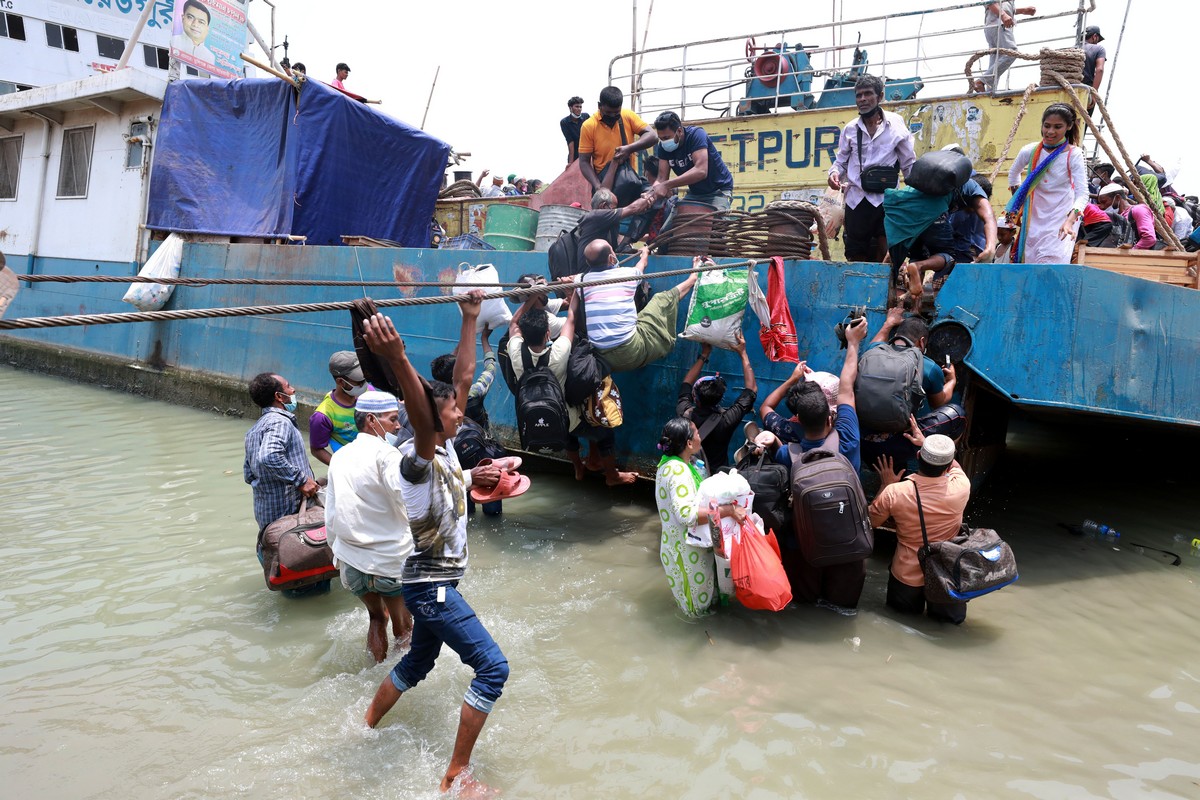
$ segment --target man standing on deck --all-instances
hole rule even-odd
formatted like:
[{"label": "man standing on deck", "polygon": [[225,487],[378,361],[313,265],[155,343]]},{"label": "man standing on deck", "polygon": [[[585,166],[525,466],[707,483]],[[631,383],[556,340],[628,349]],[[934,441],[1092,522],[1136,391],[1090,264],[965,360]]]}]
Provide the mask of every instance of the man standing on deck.
[{"label": "man standing on deck", "polygon": [[[846,261],[882,262],[886,247],[883,205],[883,187],[896,188],[896,172],[902,172],[906,178],[915,159],[913,136],[900,116],[892,112],[884,111],[879,104],[883,96],[883,83],[877,76],[863,75],[856,81],[855,94],[859,117],[851,121],[842,131],[834,164],[829,173],[828,184],[835,192],[845,187],[845,218],[844,239]],[[885,172],[891,175],[890,179],[875,179],[876,174]]]},{"label": "man standing on deck", "polygon": [[[254,512],[260,535],[265,528],[280,518],[298,512],[302,497],[315,497],[318,487],[306,454],[295,416],[296,392],[287,379],[275,373],[261,373],[250,380],[249,391],[252,399],[261,410],[260,417],[245,436],[244,480],[253,488]],[[323,581],[295,590],[284,590],[284,596],[293,597],[323,594],[329,591],[330,581]]]},{"label": "man standing on deck", "polygon": [[[1103,77],[1106,60],[1106,49],[1100,44],[1104,39],[1098,26],[1088,26],[1085,32],[1084,44],[1085,62],[1081,81],[1098,92]],[[1089,93],[1087,104],[1089,116],[1095,108],[1095,96]]]},{"label": "man standing on deck", "polygon": [[[673,196],[677,188],[687,187],[683,202],[701,203],[712,206],[719,211],[728,211],[732,203],[733,179],[718,150],[704,129],[696,126],[684,126],[679,116],[671,111],[665,111],[656,118],[654,125],[658,140],[654,155],[659,159],[659,167],[651,192],[651,200],[658,201]],[[673,215],[664,222],[662,231],[668,230],[673,220]]]},{"label": "man standing on deck", "polygon": [[989,67],[974,83],[973,87],[976,92],[995,91],[1001,77],[1011,66],[1015,60],[1014,56],[998,53],[1000,49],[1015,50],[1017,47],[1014,30],[1015,18],[1017,14],[1031,16],[1036,15],[1036,8],[1032,6],[1017,8],[1012,0],[1003,0],[985,5],[984,35],[989,50],[993,51],[989,60]]},{"label": "man standing on deck", "polygon": [[[449,767],[440,784],[441,792],[449,791],[467,767],[476,741],[508,677],[509,667],[504,655],[457,588],[467,565],[466,496],[473,482],[480,483],[481,471],[463,472],[455,455],[452,439],[464,415],[468,391],[475,371],[475,333],[483,292],[475,290],[462,305],[462,323],[456,356],[453,387],[436,381],[432,388],[432,402],[426,402],[426,390],[391,320],[380,313],[364,322],[364,340],[371,350],[387,360],[406,399],[415,437],[401,447],[401,485],[414,542],[414,550],[404,563],[401,592],[414,621],[411,648],[380,685],[366,713],[365,722],[373,728],[404,694],[429,675],[444,642],[476,672],[461,707],[458,731]],[[498,469],[491,467],[491,484],[499,478]],[[457,783],[460,787],[472,778],[465,774]]]},{"label": "man standing on deck", "polygon": [[582,112],[583,98],[578,96],[573,96],[568,101],[569,115],[560,120],[560,128],[566,141],[568,152],[567,164],[569,165],[578,158],[578,149],[582,125],[590,118],[589,114]]},{"label": "man standing on deck", "polygon": [[[615,177],[620,166],[628,161],[632,153],[650,148],[658,141],[657,134],[632,110],[622,110],[623,94],[619,88],[610,86],[602,90],[599,97],[599,114],[591,117],[581,126],[578,152],[582,175],[588,180],[593,192],[601,188],[614,189]],[[618,205],[628,205],[636,196],[622,198],[626,201]]]},{"label": "man standing on deck", "polygon": [[346,63],[342,62],[336,65],[336,77],[331,83],[332,86],[344,92],[348,91],[343,83],[348,77],[351,71]]}]

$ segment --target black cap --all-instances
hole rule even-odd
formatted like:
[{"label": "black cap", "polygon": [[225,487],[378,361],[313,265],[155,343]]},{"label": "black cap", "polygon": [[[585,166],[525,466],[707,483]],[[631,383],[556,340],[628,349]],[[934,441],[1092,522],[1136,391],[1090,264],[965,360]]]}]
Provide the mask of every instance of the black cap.
[{"label": "black cap", "polygon": [[1101,33],[1099,26],[1090,26],[1085,29],[1085,39],[1094,36],[1099,36],[1100,41],[1104,41],[1105,37]]}]

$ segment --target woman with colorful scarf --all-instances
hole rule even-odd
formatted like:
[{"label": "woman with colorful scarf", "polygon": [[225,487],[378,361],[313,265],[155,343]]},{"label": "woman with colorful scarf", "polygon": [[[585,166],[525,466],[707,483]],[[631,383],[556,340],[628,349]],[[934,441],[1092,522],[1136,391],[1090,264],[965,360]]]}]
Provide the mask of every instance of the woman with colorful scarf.
[{"label": "woman with colorful scarf", "polygon": [[1009,185],[1013,196],[1007,207],[1010,218],[1019,218],[1021,225],[1014,262],[1051,264],[1070,263],[1080,220],[1088,200],[1088,180],[1085,161],[1079,144],[1082,132],[1073,109],[1066,104],[1056,103],[1047,107],[1042,117],[1042,140],[1022,147],[1009,172]]},{"label": "woman with colorful scarf", "polygon": [[[706,476],[704,464],[695,460],[702,449],[697,427],[687,418],[675,417],[665,424],[658,447],[663,454],[657,468],[656,485],[657,505],[662,526],[660,557],[678,607],[688,617],[697,618],[710,613],[718,598],[715,559],[711,547],[701,546],[694,532],[697,527],[709,525],[708,511],[699,507],[698,488]],[[721,516],[744,517],[744,511],[735,505],[721,507]]]}]

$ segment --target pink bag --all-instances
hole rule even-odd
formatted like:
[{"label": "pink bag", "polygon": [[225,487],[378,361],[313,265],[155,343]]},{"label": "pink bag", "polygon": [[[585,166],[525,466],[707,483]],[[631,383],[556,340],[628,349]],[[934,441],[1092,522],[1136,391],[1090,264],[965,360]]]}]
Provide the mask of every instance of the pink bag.
[{"label": "pink bag", "polygon": [[751,520],[745,520],[742,524],[740,535],[734,539],[732,547],[731,570],[736,599],[749,609],[780,611],[793,599],[790,586],[781,562],[779,546],[773,533],[761,534]]}]

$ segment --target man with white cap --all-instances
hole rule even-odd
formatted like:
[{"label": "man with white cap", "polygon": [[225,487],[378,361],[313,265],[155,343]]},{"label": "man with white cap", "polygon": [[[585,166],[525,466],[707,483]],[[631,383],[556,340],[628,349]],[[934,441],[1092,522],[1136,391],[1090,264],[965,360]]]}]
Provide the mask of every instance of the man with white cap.
[{"label": "man with white cap", "polygon": [[401,594],[401,572],[414,546],[402,493],[400,473],[401,455],[395,443],[400,427],[398,398],[389,393],[369,390],[358,397],[353,416],[359,435],[332,455],[325,497],[327,535],[344,587],[364,602],[370,618],[366,645],[377,663],[384,660],[388,651],[387,624],[391,619],[393,635],[402,640],[412,632],[412,619]]},{"label": "man with white cap", "polygon": [[888,606],[903,613],[918,614],[927,613],[931,618],[961,624],[966,616],[966,602],[936,603],[925,601],[924,578],[916,553],[923,543],[922,526],[930,543],[948,540],[959,532],[970,493],[970,482],[955,459],[955,443],[948,437],[938,433],[924,438],[914,421],[911,431],[905,434],[911,443],[919,447],[917,473],[901,480],[905,470],[895,468],[890,457],[881,455],[875,465],[883,487],[868,509],[872,526],[878,527],[891,517],[896,527],[897,548],[891,564],[886,600]]}]

